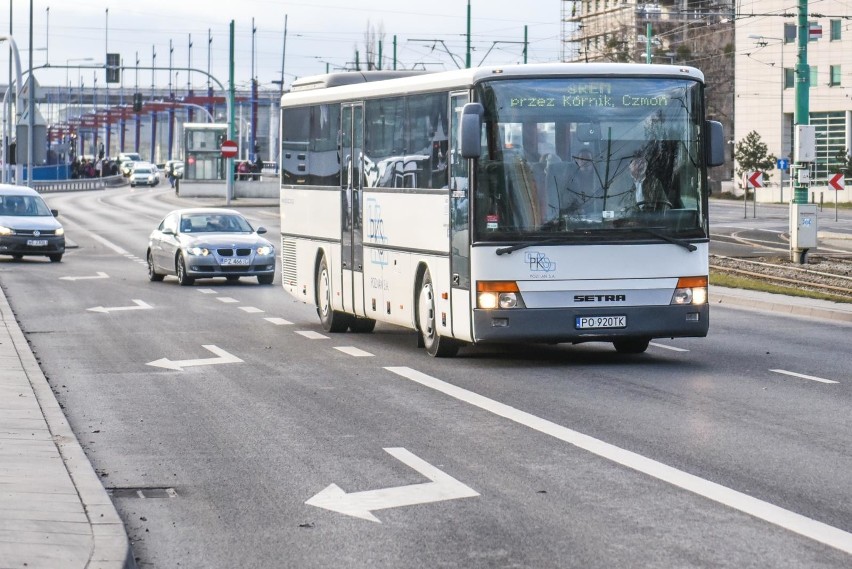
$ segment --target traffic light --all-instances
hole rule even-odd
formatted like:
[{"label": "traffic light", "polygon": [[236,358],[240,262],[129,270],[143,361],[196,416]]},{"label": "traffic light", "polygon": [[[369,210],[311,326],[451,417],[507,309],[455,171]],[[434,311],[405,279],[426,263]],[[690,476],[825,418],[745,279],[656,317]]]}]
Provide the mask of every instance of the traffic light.
[{"label": "traffic light", "polygon": [[139,113],[142,109],[142,93],[135,93],[133,96],[133,111]]},{"label": "traffic light", "polygon": [[222,145],[226,139],[226,135],[224,134],[218,134],[217,137],[217,141],[216,145],[217,149],[221,149]]},{"label": "traffic light", "polygon": [[121,79],[120,54],[116,53],[107,53],[106,70],[106,79],[107,83],[120,83]]}]

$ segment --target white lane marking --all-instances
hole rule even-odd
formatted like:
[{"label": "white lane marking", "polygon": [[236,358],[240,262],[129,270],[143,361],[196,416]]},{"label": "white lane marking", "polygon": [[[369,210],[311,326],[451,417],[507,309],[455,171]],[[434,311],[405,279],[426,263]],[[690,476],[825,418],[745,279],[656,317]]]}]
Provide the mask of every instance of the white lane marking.
[{"label": "white lane marking", "polygon": [[347,493],[333,483],[307,501],[306,504],[374,522],[381,523],[371,512],[375,510],[479,496],[478,492],[420,458],[404,448],[384,448],[385,451],[430,480],[430,482],[366,491]]},{"label": "white lane marking", "polygon": [[215,294],[218,292],[214,289],[204,288],[202,289],[196,289],[198,293],[207,294]]},{"label": "white lane marking", "polygon": [[267,317],[263,319],[275,325],[292,325],[292,322],[282,318],[272,317]]},{"label": "white lane marking", "polygon": [[60,277],[59,280],[63,280],[74,281],[81,280],[102,279],[106,279],[110,278],[108,274],[104,272],[98,272],[93,276],[80,276],[72,277],[70,276]]},{"label": "white lane marking", "polygon": [[650,342],[649,345],[659,348],[665,349],[677,352],[687,352],[690,350],[662,344],[654,342]]},{"label": "white lane marking", "polygon": [[121,255],[128,255],[129,253],[125,250],[117,245],[114,244],[108,240],[94,233],[86,231],[86,233],[92,238],[97,241]]},{"label": "white lane marking", "polygon": [[142,300],[132,299],[134,306],[107,307],[99,306],[87,309],[89,311],[104,313],[119,311],[142,310],[152,309],[153,307]]},{"label": "white lane marking", "polygon": [[604,442],[475,393],[442,381],[407,367],[384,367],[389,371],[410,380],[482,409],[563,441],[601,457],[699,495],[847,553],[852,554],[852,534],[842,530],[728,488],[658,462],[638,454]]},{"label": "white lane marking", "polygon": [[212,358],[173,361],[166,358],[147,363],[146,365],[181,371],[186,367],[223,364],[232,363],[243,363],[241,359],[214,345],[203,345],[202,347],[217,355],[217,357]]},{"label": "white lane marking", "polygon": [[296,331],[296,333],[305,337],[309,339],[329,339],[329,337],[314,331]]},{"label": "white lane marking", "polygon": [[241,306],[243,307],[239,307],[239,309],[248,313],[262,313],[265,312],[261,309],[255,307],[249,306]]},{"label": "white lane marking", "polygon": [[838,381],[831,380],[817,377],[779,369],[770,369],[769,371],[776,373],[787,375],[795,377],[814,381],[829,384],[838,384]]},{"label": "white lane marking", "polygon": [[356,357],[371,357],[375,355],[355,347],[349,346],[338,346],[340,347],[335,347],[335,349],[351,356]]},{"label": "white lane marking", "polygon": [[238,300],[231,297],[217,297],[217,300],[224,303],[236,303],[240,302]]}]

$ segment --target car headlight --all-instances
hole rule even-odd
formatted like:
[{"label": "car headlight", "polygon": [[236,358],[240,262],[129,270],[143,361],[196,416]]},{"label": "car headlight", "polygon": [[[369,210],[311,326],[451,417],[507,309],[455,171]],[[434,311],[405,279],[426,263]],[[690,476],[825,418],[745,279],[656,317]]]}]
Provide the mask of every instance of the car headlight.
[{"label": "car headlight", "polygon": [[0,236],[6,236],[11,235],[15,232],[12,229],[4,226],[0,226]]},{"label": "car headlight", "polygon": [[187,249],[188,253],[194,256],[206,256],[210,254],[209,250],[207,248],[199,247],[191,247]]},{"label": "car headlight", "polygon": [[64,234],[64,228],[60,227],[61,228],[56,229],[55,234],[57,236],[63,236]]},{"label": "car headlight", "polygon": [[265,256],[273,254],[274,250],[272,246],[270,245],[268,246],[261,246],[256,249],[257,255]]},{"label": "car headlight", "polygon": [[677,305],[702,305],[707,303],[708,288],[708,278],[703,277],[682,277],[678,279],[677,287],[674,292],[670,304]]}]

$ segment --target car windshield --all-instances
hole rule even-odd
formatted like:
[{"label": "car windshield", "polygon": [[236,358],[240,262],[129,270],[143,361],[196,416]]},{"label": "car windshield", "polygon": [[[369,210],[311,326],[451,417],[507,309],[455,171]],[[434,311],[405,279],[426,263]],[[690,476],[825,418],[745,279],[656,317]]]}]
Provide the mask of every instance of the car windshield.
[{"label": "car windshield", "polygon": [[148,168],[137,168],[134,170],[134,174],[148,174],[152,173],[152,170]]},{"label": "car windshield", "polygon": [[0,196],[0,215],[11,216],[51,216],[52,214],[46,203],[38,196]]},{"label": "car windshield", "polygon": [[193,233],[216,232],[239,233],[252,232],[253,230],[251,226],[246,219],[239,215],[229,214],[210,213],[206,214],[186,214],[181,217],[180,228],[181,233]]},{"label": "car windshield", "polygon": [[679,238],[704,238],[707,232],[706,199],[701,142],[699,138],[701,87],[696,81],[663,78],[599,79],[578,78],[537,79],[489,81],[479,86],[477,96],[485,108],[482,144],[473,203],[476,241],[513,241],[559,237],[567,241],[608,240],[647,236],[647,232],[625,233],[623,228],[647,228]]}]

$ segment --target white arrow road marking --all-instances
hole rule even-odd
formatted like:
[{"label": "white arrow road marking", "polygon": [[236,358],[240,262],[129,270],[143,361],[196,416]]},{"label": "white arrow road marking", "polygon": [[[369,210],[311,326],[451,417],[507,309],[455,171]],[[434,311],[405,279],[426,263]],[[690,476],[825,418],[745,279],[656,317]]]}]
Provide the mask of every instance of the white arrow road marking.
[{"label": "white arrow road marking", "polygon": [[142,310],[152,309],[153,307],[141,300],[133,299],[135,306],[109,307],[100,306],[87,309],[89,311],[104,313],[119,311]]},{"label": "white arrow road marking", "polygon": [[166,358],[147,363],[146,365],[179,371],[183,371],[183,368],[187,367],[222,364],[233,363],[241,363],[244,361],[239,358],[214,345],[203,345],[202,347],[216,354],[219,357],[214,358],[172,361]]},{"label": "white arrow road marking", "polygon": [[67,276],[58,278],[61,280],[75,281],[79,280],[102,279],[110,278],[108,274],[104,272],[97,272],[96,276],[79,276],[75,277]]},{"label": "white arrow road marking", "polygon": [[779,369],[770,369],[770,371],[777,373],[800,378],[828,384],[836,384],[840,382],[831,380],[809,375],[802,374],[785,370]]},{"label": "white arrow road marking", "polygon": [[709,499],[844,552],[852,554],[852,534],[837,528],[688,473],[557,424],[478,394],[445,382],[407,367],[385,367],[388,371],[466,403],[553,437],[608,460]]},{"label": "white arrow road marking", "polygon": [[432,481],[431,482],[391,488],[351,493],[347,493],[335,484],[330,485],[307,501],[306,504],[375,522],[382,522],[370,512],[376,510],[479,496],[477,492],[403,448],[384,448],[385,451]]}]

